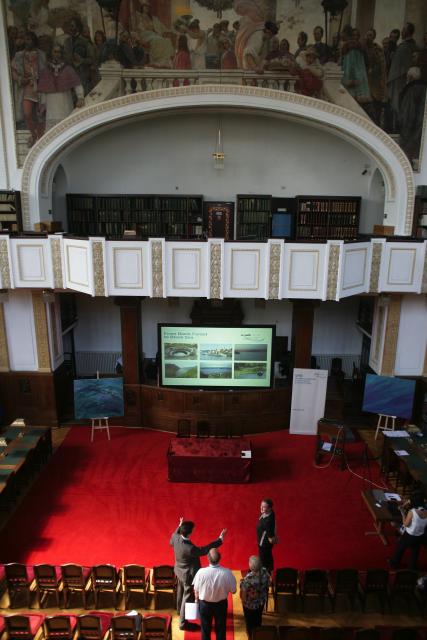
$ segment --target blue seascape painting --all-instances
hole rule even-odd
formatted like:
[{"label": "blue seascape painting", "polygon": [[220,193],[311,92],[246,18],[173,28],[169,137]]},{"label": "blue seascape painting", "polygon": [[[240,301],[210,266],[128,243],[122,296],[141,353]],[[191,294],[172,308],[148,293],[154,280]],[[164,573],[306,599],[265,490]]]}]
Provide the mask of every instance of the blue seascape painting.
[{"label": "blue seascape painting", "polygon": [[415,388],[415,381],[392,377],[368,374],[366,378],[363,405],[363,411],[409,419],[412,417]]},{"label": "blue seascape painting", "polygon": [[76,419],[86,419],[103,417],[124,416],[123,387],[123,378],[117,376],[117,378],[83,379],[78,379],[74,380],[74,410]]}]

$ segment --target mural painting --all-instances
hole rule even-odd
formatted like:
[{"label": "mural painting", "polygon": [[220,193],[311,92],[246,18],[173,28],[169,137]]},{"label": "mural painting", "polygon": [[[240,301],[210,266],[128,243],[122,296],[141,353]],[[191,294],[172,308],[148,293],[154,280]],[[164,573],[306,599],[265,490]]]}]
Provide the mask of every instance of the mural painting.
[{"label": "mural painting", "polygon": [[[396,138],[417,170],[423,124],[427,77],[427,11],[424,0],[372,0],[369,24],[356,0],[343,1],[299,0],[142,0],[6,0],[7,29],[11,74],[14,92],[16,128],[27,133],[27,146],[31,147],[45,132],[76,109],[85,105],[85,98],[101,80],[101,64],[114,59],[125,69],[195,70],[205,74],[215,71],[243,70],[262,75],[271,72],[295,78],[295,90],[301,94],[322,98],[322,84],[327,65],[339,65],[343,73],[342,83],[354,99],[374,122]],[[334,6],[336,10],[325,14],[325,5]]]}]

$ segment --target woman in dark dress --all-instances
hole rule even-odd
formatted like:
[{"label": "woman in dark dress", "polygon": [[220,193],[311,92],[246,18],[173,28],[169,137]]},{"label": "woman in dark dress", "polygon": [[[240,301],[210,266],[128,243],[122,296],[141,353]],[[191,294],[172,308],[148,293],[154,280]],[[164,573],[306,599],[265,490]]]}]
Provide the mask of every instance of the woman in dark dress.
[{"label": "woman in dark dress", "polygon": [[257,528],[257,539],[259,550],[259,556],[263,566],[270,572],[272,572],[274,565],[272,552],[273,546],[277,541],[276,534],[276,528],[275,515],[273,509],[273,501],[269,498],[264,498],[261,502],[260,508],[261,514],[258,521]]}]

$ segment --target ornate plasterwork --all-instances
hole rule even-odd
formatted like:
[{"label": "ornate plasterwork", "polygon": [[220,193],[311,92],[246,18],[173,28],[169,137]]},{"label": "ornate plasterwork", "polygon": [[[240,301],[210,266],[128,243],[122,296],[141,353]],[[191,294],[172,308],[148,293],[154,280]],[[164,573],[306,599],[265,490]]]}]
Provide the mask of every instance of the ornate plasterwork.
[{"label": "ornate plasterwork", "polygon": [[370,274],[370,278],[369,293],[377,293],[379,289],[379,277],[381,262],[382,250],[383,246],[382,243],[374,242],[372,247],[371,270]]},{"label": "ornate plasterwork", "polygon": [[269,273],[268,296],[269,299],[279,299],[280,269],[281,271],[281,243],[272,243],[270,247]]},{"label": "ornate plasterwork", "polygon": [[[80,109],[49,130],[31,149],[24,164],[22,179],[22,204],[24,228],[30,228],[30,186],[31,176],[40,155],[61,135],[74,128],[76,132],[73,140],[83,136],[82,131],[78,131],[78,126],[94,116],[116,112],[125,107],[138,104],[142,105],[161,99],[185,97],[194,97],[194,104],[197,104],[197,97],[204,95],[227,96],[243,96],[247,98],[263,98],[274,100],[279,105],[297,105],[312,111],[311,120],[322,122],[326,113],[353,124],[373,136],[391,151],[405,175],[407,198],[405,216],[404,233],[411,233],[414,201],[414,184],[412,167],[407,157],[397,144],[368,118],[331,103],[295,93],[264,88],[234,85],[192,85],[185,87],[176,87],[137,93],[123,96]],[[380,153],[375,151],[374,145],[369,145],[369,152],[376,160],[384,172],[388,188],[387,200],[394,200],[396,196],[396,183],[392,167],[384,161]],[[51,170],[55,163],[55,158],[61,154],[63,147],[70,144],[70,138],[61,143],[61,148],[54,149],[41,170],[40,180],[46,187],[47,177],[42,175],[48,164]],[[338,121],[336,125],[328,124],[327,126],[350,137],[367,148],[366,142],[353,133],[347,131]],[[105,122],[100,123],[98,118],[91,128],[102,126]],[[171,108],[168,104],[164,108]],[[111,122],[111,116],[107,121]]]},{"label": "ornate plasterwork", "polygon": [[5,321],[3,304],[0,302],[0,371],[9,371],[10,367],[8,349]]},{"label": "ornate plasterwork", "polygon": [[49,372],[51,371],[51,367],[49,345],[49,338],[46,308],[41,292],[33,292],[32,295],[34,321],[36,341],[38,360],[38,371]]},{"label": "ornate plasterwork", "polygon": [[104,268],[104,259],[103,242],[92,242],[92,261],[94,277],[94,290],[95,296],[105,296]]},{"label": "ornate plasterwork", "polygon": [[152,298],[163,298],[163,256],[162,241],[154,241],[151,246],[152,246],[151,258],[152,274]]},{"label": "ornate plasterwork", "polygon": [[11,284],[10,271],[9,262],[8,247],[8,243],[6,239],[0,239],[0,266],[1,286],[5,289],[10,288]]},{"label": "ornate plasterwork", "polygon": [[210,299],[222,299],[221,290],[221,280],[222,262],[221,243],[211,243],[210,248]]},{"label": "ornate plasterwork", "polygon": [[398,335],[399,329],[401,309],[401,304],[402,296],[394,294],[391,297],[388,307],[385,335],[383,350],[383,355],[381,369],[381,375],[394,375],[394,371],[396,356]]},{"label": "ornate plasterwork", "polygon": [[336,300],[337,292],[338,272],[339,268],[340,256],[340,245],[333,244],[329,246],[328,273],[327,287],[326,300]]},{"label": "ornate plasterwork", "polygon": [[63,275],[62,271],[61,248],[61,242],[59,238],[51,238],[50,240],[51,246],[52,266],[54,282],[54,288],[60,289],[63,288]]}]

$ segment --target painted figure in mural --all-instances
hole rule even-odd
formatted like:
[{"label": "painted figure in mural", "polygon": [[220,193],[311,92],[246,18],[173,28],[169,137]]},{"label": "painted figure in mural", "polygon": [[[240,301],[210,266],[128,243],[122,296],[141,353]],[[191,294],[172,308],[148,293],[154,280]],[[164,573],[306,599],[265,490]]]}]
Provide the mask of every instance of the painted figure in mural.
[{"label": "painted figure in mural", "polygon": [[220,66],[220,48],[221,28],[220,23],[214,23],[212,30],[208,30],[207,34],[206,49],[206,69],[218,69]]},{"label": "painted figure in mural", "polygon": [[137,60],[132,47],[130,35],[128,31],[122,31],[119,35],[119,39],[117,49],[117,59],[121,66],[126,69],[133,68],[137,66]]},{"label": "painted figure in mural", "polygon": [[320,26],[316,26],[313,31],[314,42],[313,46],[317,54],[319,63],[324,64],[333,59],[333,55],[332,50],[326,43],[322,42],[323,37],[324,33],[324,29]]},{"label": "painted figure in mural", "polygon": [[400,29],[392,29],[388,37],[387,53],[385,53],[386,63],[387,75],[390,69],[392,59],[397,48],[400,37]]},{"label": "painted figure in mural", "polygon": [[28,21],[28,28],[32,31],[39,37],[43,35],[47,35],[51,37],[54,35],[54,29],[49,24],[49,0],[32,0],[31,3]]},{"label": "painted figure in mural", "polygon": [[399,122],[400,94],[407,82],[407,74],[409,69],[413,63],[413,55],[417,49],[414,37],[415,29],[414,24],[407,22],[402,30],[402,41],[398,46],[393,56],[388,76],[387,85],[388,93],[393,114],[396,122]]},{"label": "painted figure in mural", "polygon": [[200,23],[198,19],[194,19],[189,24],[187,29],[186,29],[189,40],[189,49],[191,57],[191,61],[192,69],[196,69],[200,70],[206,68],[206,58],[205,58],[207,42],[207,35],[200,27]]},{"label": "painted figure in mural", "polygon": [[323,83],[324,70],[318,60],[317,53],[314,47],[308,47],[306,51],[299,56],[300,63],[290,67],[290,72],[297,75],[298,79],[295,86],[296,92],[307,96],[321,98]]},{"label": "painted figure in mural", "polygon": [[135,37],[141,40],[144,46],[148,48],[149,52],[149,66],[160,68],[171,68],[174,54],[174,48],[170,37],[170,33],[166,26],[156,17],[151,14],[150,9],[150,4],[148,0],[138,0],[139,6],[137,11],[134,16],[136,23],[136,32]]},{"label": "painted figure in mural", "polygon": [[181,34],[178,38],[177,49],[173,61],[173,68],[179,70],[191,69],[191,58],[188,46],[188,42],[186,34]]},{"label": "painted figure in mural", "polygon": [[359,30],[352,29],[350,25],[346,25],[343,29],[341,36],[342,45],[341,52],[341,64],[343,71],[342,83],[357,102],[365,104],[371,101],[367,74],[364,56],[361,47]]},{"label": "painted figure in mural", "polygon": [[106,36],[103,30],[96,30],[94,36],[94,43],[95,63],[98,67],[104,60],[103,56],[105,55],[104,48],[106,41]]},{"label": "painted figure in mural", "polygon": [[267,5],[263,2],[258,2],[255,0],[234,0],[234,10],[241,17],[239,21],[239,27],[236,34],[235,45],[235,51],[238,67],[244,69],[255,70],[259,68],[262,61],[261,53],[264,41],[264,31],[267,12]]},{"label": "painted figure in mural", "polygon": [[383,50],[375,41],[376,35],[376,31],[372,28],[367,31],[363,48],[368,78],[369,88],[372,101],[367,110],[373,121],[380,126],[383,106],[386,100],[386,67],[385,58]]},{"label": "painted figure in mural", "polygon": [[221,37],[220,45],[222,48],[222,52],[220,62],[221,69],[227,70],[236,69],[237,67],[237,60],[233,49],[232,42],[229,38],[225,37]]},{"label": "painted figure in mural", "polygon": [[295,59],[294,55],[290,53],[290,45],[288,39],[282,39],[279,43],[279,47],[276,55],[269,54],[264,64],[264,68],[271,71],[278,70],[288,70],[295,65]]},{"label": "painted figure in mural", "polygon": [[68,31],[69,35],[64,39],[64,58],[67,63],[73,66],[79,77],[84,90],[86,96],[93,87],[93,68],[96,58],[94,45],[88,39],[83,36],[83,26],[82,22],[79,18],[75,17],[69,21]]},{"label": "painted figure in mural", "polygon": [[409,69],[407,75],[407,83],[400,94],[399,107],[399,116],[400,128],[399,141],[401,146],[411,161],[415,160],[419,158],[420,145],[424,121],[424,114],[427,86],[427,78],[423,75],[419,66],[414,66]]},{"label": "painted figure in mural", "polygon": [[12,75],[15,85],[16,117],[18,122],[24,120],[27,129],[30,131],[31,137],[29,141],[29,146],[32,146],[43,133],[43,125],[38,118],[37,109],[39,100],[38,83],[40,75],[46,65],[46,57],[44,53],[37,48],[37,37],[33,32],[27,31],[25,37],[25,47],[22,51],[18,51],[15,55],[11,63]]},{"label": "painted figure in mural", "polygon": [[[304,31],[300,31],[298,35],[297,40],[298,47],[296,51],[295,52],[295,57],[298,65],[300,61],[298,59],[302,53],[306,51],[307,48],[308,36]],[[303,63],[304,61],[304,56],[301,56],[301,59]]]},{"label": "painted figure in mural", "polygon": [[82,107],[84,104],[84,91],[79,77],[73,67],[65,62],[63,48],[59,45],[54,45],[51,53],[51,57],[45,69],[41,72],[39,82],[38,88],[40,95],[40,112],[45,115],[45,131],[47,131],[68,116],[73,111],[74,107]]}]

